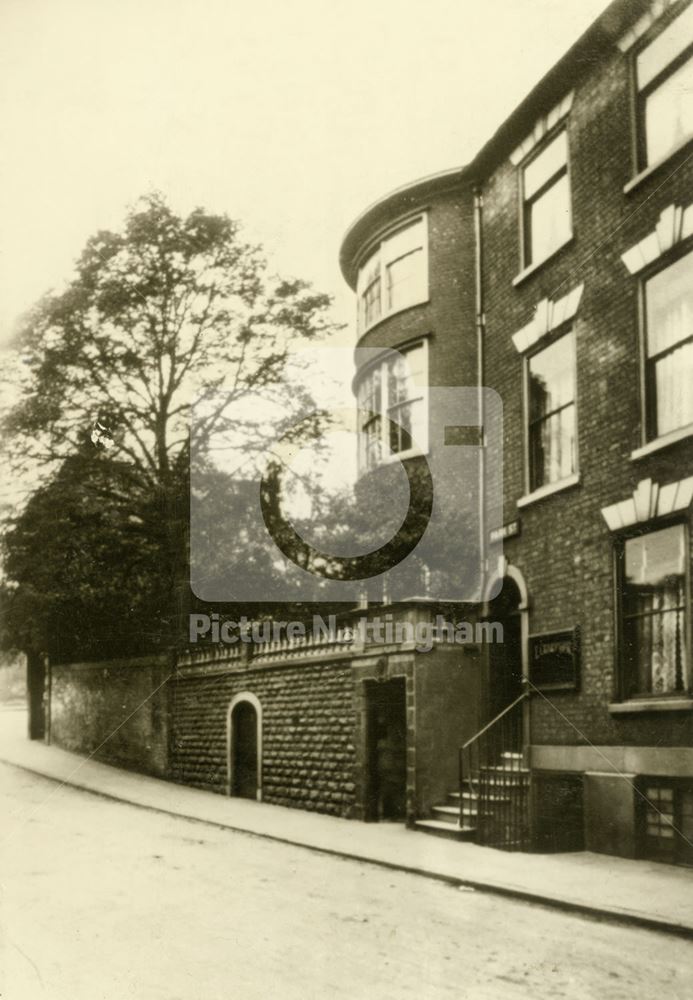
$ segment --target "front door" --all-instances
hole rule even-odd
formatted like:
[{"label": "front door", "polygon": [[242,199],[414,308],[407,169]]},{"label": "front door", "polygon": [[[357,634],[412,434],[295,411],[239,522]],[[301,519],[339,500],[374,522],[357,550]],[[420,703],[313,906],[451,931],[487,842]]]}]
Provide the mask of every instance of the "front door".
[{"label": "front door", "polygon": [[368,790],[366,818],[372,820],[390,820],[403,821],[406,817],[406,684],[405,678],[395,678],[384,682],[367,682],[366,698],[367,708],[367,734]]},{"label": "front door", "polygon": [[[523,690],[522,677],[522,656],[521,617],[519,609],[520,596],[516,586],[512,580],[505,578],[501,592],[491,605],[489,617],[491,621],[501,622],[503,630],[503,642],[490,643],[489,668],[489,713],[488,722],[492,720],[521,695]],[[511,739],[515,750],[522,750],[521,712],[514,712],[508,723],[513,730]]]},{"label": "front door", "polygon": [[232,734],[231,746],[232,762],[232,776],[231,795],[257,800],[258,782],[258,759],[257,714],[255,707],[249,702],[241,701],[233,708],[231,720]]}]

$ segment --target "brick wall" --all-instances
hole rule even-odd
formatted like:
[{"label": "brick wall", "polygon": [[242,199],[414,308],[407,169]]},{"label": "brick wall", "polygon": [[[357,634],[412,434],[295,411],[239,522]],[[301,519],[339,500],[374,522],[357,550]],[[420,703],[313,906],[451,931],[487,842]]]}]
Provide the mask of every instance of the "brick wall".
[{"label": "brick wall", "polygon": [[177,680],[171,687],[172,746],[170,775],[174,780],[224,794],[227,790],[227,714],[231,698],[243,691],[251,692],[260,700],[263,713],[263,801],[341,816],[351,816],[354,799],[354,723],[353,690],[349,665],[343,662],[310,664],[302,667],[288,665],[242,669],[215,676],[193,676]]},{"label": "brick wall", "polygon": [[[505,158],[484,185],[484,284],[486,319],[486,383],[503,395],[505,449],[504,521],[521,520],[521,536],[505,542],[505,556],[524,573],[530,597],[530,634],[580,625],[582,636],[582,691],[550,695],[565,719],[538,698],[532,708],[532,741],[540,743],[594,743],[673,746],[693,742],[693,723],[688,712],[611,717],[606,707],[615,690],[613,542],[599,509],[629,496],[640,479],[650,477],[663,485],[693,472],[693,439],[642,459],[632,461],[629,453],[641,443],[638,280],[629,274],[619,256],[654,229],[661,211],[672,202],[684,206],[691,200],[691,170],[679,158],[627,194],[622,190],[633,174],[628,60],[614,45],[611,57],[588,67],[588,75],[576,86],[573,106],[566,120],[569,144],[574,240],[514,288],[512,281],[521,269],[518,212],[520,171]],[[584,281],[585,289],[574,326],[577,348],[577,406],[580,485],[518,510],[516,502],[528,490],[524,478],[523,364],[510,336],[530,321],[539,300],[559,298]]]}]

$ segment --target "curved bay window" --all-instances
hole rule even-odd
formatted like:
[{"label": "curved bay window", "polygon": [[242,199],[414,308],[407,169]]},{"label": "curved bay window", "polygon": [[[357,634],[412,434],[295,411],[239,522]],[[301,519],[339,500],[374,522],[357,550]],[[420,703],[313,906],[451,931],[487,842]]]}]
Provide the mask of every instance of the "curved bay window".
[{"label": "curved bay window", "polygon": [[622,539],[617,552],[621,609],[621,647],[622,693],[625,698],[684,694],[690,689],[690,674],[688,650],[688,542],[685,524],[677,524]]},{"label": "curved bay window", "polygon": [[381,319],[389,315],[427,300],[428,293],[426,216],[421,216],[397,229],[381,240],[376,248],[359,268],[357,280],[358,313],[359,331],[363,333]]},{"label": "curved bay window", "polygon": [[690,389],[693,378],[693,250],[646,281],[644,287],[645,311],[647,422],[649,439],[653,439],[693,423],[693,394]]},{"label": "curved bay window", "polygon": [[427,373],[426,342],[422,342],[410,347],[389,353],[380,361],[371,366],[361,379],[357,391],[359,414],[359,469],[365,471],[392,457],[409,457],[427,450],[427,424],[426,401]]},{"label": "curved bay window", "polygon": [[528,358],[528,428],[529,484],[530,491],[565,479],[576,472],[575,342],[572,330]]}]

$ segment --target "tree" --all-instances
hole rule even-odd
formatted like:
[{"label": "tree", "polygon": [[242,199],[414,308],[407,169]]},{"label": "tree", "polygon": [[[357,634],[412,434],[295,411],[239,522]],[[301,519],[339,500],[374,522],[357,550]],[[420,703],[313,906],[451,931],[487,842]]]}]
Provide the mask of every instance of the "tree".
[{"label": "tree", "polygon": [[171,633],[171,607],[166,607],[162,560],[162,525],[146,491],[135,491],[128,467],[120,462],[95,462],[88,439],[78,453],[67,458],[53,479],[35,491],[2,540],[6,579],[0,593],[4,646],[32,653],[47,652],[54,661],[100,658],[146,652],[166,644]]},{"label": "tree", "polygon": [[[160,529],[138,539],[151,560],[157,560],[164,605],[184,611],[182,580],[186,571],[185,532],[190,461],[207,461],[212,442],[243,450],[246,462],[261,453],[269,439],[315,431],[292,423],[300,405],[306,403],[307,389],[294,385],[290,394],[283,379],[297,343],[329,334],[334,328],[328,316],[329,298],[313,292],[304,281],[272,278],[260,250],[242,239],[238,222],[197,209],[184,218],[175,214],[159,194],[147,197],[127,215],[122,232],[101,231],[89,240],[76,265],[75,276],[64,291],[44,297],[26,318],[15,344],[17,362],[12,376],[21,397],[3,421],[9,456],[16,468],[41,467],[54,481],[32,503],[28,520],[44,517],[57,496],[77,502],[66,481],[79,455],[81,481],[104,503],[100,516],[120,526],[115,538],[126,541],[110,495],[115,490],[135,518],[144,509]],[[277,405],[268,420],[247,416],[243,402],[257,392]],[[191,425],[193,402],[202,395],[204,402]],[[98,547],[90,551],[98,563]]]}]

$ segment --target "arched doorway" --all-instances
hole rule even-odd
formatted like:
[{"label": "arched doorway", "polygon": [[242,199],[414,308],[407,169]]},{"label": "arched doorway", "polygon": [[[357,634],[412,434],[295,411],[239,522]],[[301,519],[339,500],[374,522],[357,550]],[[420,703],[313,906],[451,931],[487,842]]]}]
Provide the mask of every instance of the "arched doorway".
[{"label": "arched doorway", "polygon": [[229,795],[261,801],[262,749],[262,712],[260,703],[256,697],[249,693],[243,693],[236,696],[230,704],[228,715],[228,755]]},{"label": "arched doorway", "polygon": [[[503,578],[501,592],[487,605],[487,616],[490,621],[501,623],[503,631],[503,641],[490,644],[489,653],[488,714],[489,720],[493,719],[523,693],[523,598],[517,583],[507,575]],[[521,714],[515,713],[517,732],[513,732],[512,741],[517,750],[521,750],[522,738]]]}]

